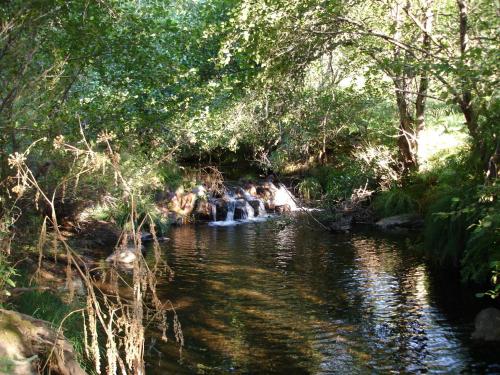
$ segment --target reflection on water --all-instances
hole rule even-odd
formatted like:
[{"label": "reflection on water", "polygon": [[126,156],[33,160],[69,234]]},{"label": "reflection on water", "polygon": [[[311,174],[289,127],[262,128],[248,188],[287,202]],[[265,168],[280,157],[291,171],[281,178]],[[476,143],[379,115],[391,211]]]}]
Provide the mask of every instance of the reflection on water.
[{"label": "reflection on water", "polygon": [[443,285],[436,285],[431,280],[426,266],[395,240],[365,234],[333,235],[295,224],[279,225],[275,221],[230,227],[186,226],[173,229],[170,235],[171,239],[163,248],[169,263],[175,272],[174,281],[160,286],[159,294],[173,302],[183,327],[185,343],[181,358],[175,344],[159,342],[152,331],[148,346],[148,374],[237,373],[265,374],[270,373],[299,374],[356,373],[500,373],[500,352],[494,347],[475,346],[469,339],[473,311],[459,313],[460,319],[452,318],[445,311],[454,309],[441,296]]}]

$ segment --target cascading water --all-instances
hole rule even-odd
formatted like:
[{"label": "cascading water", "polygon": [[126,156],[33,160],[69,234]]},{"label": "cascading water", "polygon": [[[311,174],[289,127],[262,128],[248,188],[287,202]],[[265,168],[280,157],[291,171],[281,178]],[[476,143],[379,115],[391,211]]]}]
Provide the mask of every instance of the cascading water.
[{"label": "cascading water", "polygon": [[259,217],[263,217],[267,216],[267,214],[266,210],[265,205],[262,199],[258,199],[259,204],[258,211],[258,215]]},{"label": "cascading water", "polygon": [[274,205],[277,206],[282,206],[287,205],[289,206],[291,211],[295,211],[299,209],[299,208],[295,202],[295,199],[293,195],[283,184],[279,184],[279,189],[276,190],[274,198]]},{"label": "cascading water", "polygon": [[248,211],[246,205],[248,202],[245,201],[245,205],[244,205],[241,207],[240,208],[241,213],[240,218],[241,221],[246,221],[248,218]]},{"label": "cascading water", "polygon": [[211,214],[212,221],[216,221],[217,219],[217,208],[216,204],[210,202],[210,206]]},{"label": "cascading water", "polygon": [[245,216],[247,216],[243,219],[247,219],[250,220],[254,218],[255,217],[255,213],[254,208],[250,205],[248,201],[246,201],[245,204],[245,210],[244,208]]},{"label": "cascading water", "polygon": [[227,204],[227,213],[225,221],[227,222],[231,222],[234,221],[234,215],[236,207],[236,200],[233,198],[229,198]]},{"label": "cascading water", "polygon": [[[209,224],[210,226],[225,227],[229,227],[250,222],[258,222],[267,220],[269,217],[266,210],[264,200],[255,195],[245,193],[241,188],[240,191],[227,191],[223,198],[219,198],[210,202],[210,215],[212,220]],[[222,204],[226,211],[226,217],[222,220],[217,220],[217,211]]]}]

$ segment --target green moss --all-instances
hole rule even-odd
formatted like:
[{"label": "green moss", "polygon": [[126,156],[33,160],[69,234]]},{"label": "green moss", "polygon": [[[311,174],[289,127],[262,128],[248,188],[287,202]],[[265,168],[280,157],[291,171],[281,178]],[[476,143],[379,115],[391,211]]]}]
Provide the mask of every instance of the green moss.
[{"label": "green moss", "polygon": [[6,357],[0,356],[0,373],[3,373],[8,374],[13,372],[15,368],[15,364],[12,360],[12,359]]}]

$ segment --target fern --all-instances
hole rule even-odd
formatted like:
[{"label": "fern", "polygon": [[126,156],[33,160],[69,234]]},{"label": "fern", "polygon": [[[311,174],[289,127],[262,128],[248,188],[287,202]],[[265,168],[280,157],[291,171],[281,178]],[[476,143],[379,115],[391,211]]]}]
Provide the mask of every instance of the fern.
[{"label": "fern", "polygon": [[382,217],[385,216],[391,216],[401,214],[417,212],[419,207],[418,203],[410,194],[399,188],[393,188],[393,189],[383,192],[376,196],[373,203],[373,208],[377,215]]},{"label": "fern", "polygon": [[439,190],[437,199],[429,206],[429,212],[427,216],[424,235],[426,248],[432,259],[437,259],[440,263],[461,266],[461,272],[464,282],[469,280],[480,283],[487,281],[492,271],[492,264],[500,260],[500,204],[498,200],[499,187],[494,184],[490,186],[477,185],[469,184],[470,185],[452,187],[444,186]]},{"label": "fern", "polygon": [[308,201],[321,198],[323,189],[320,183],[316,178],[312,177],[308,177],[299,183],[297,187],[299,192],[304,199]]},{"label": "fern", "polygon": [[451,264],[457,267],[465,249],[467,222],[465,217],[460,211],[463,204],[462,199],[453,195],[451,191],[440,196],[429,208],[429,211],[425,219],[424,242],[427,253],[440,264]]}]

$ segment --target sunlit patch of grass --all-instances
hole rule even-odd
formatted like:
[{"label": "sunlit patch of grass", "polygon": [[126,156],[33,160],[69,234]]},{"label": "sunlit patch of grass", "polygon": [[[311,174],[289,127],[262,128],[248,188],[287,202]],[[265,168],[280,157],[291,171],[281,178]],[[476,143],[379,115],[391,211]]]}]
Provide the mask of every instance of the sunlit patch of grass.
[{"label": "sunlit patch of grass", "polygon": [[421,171],[427,171],[432,169],[437,161],[445,158],[450,155],[458,153],[466,146],[468,138],[467,132],[464,126],[464,122],[463,115],[459,112],[437,106],[429,111],[429,114],[426,127],[419,135],[419,144],[418,155]]},{"label": "sunlit patch of grass", "polygon": [[307,201],[320,198],[322,194],[322,187],[320,183],[316,178],[312,177],[308,177],[299,183],[297,187],[302,197]]},{"label": "sunlit patch of grass", "polygon": [[94,206],[85,210],[82,214],[83,217],[101,221],[106,221],[110,219],[111,217],[110,207],[106,205],[102,205],[98,204]]}]

